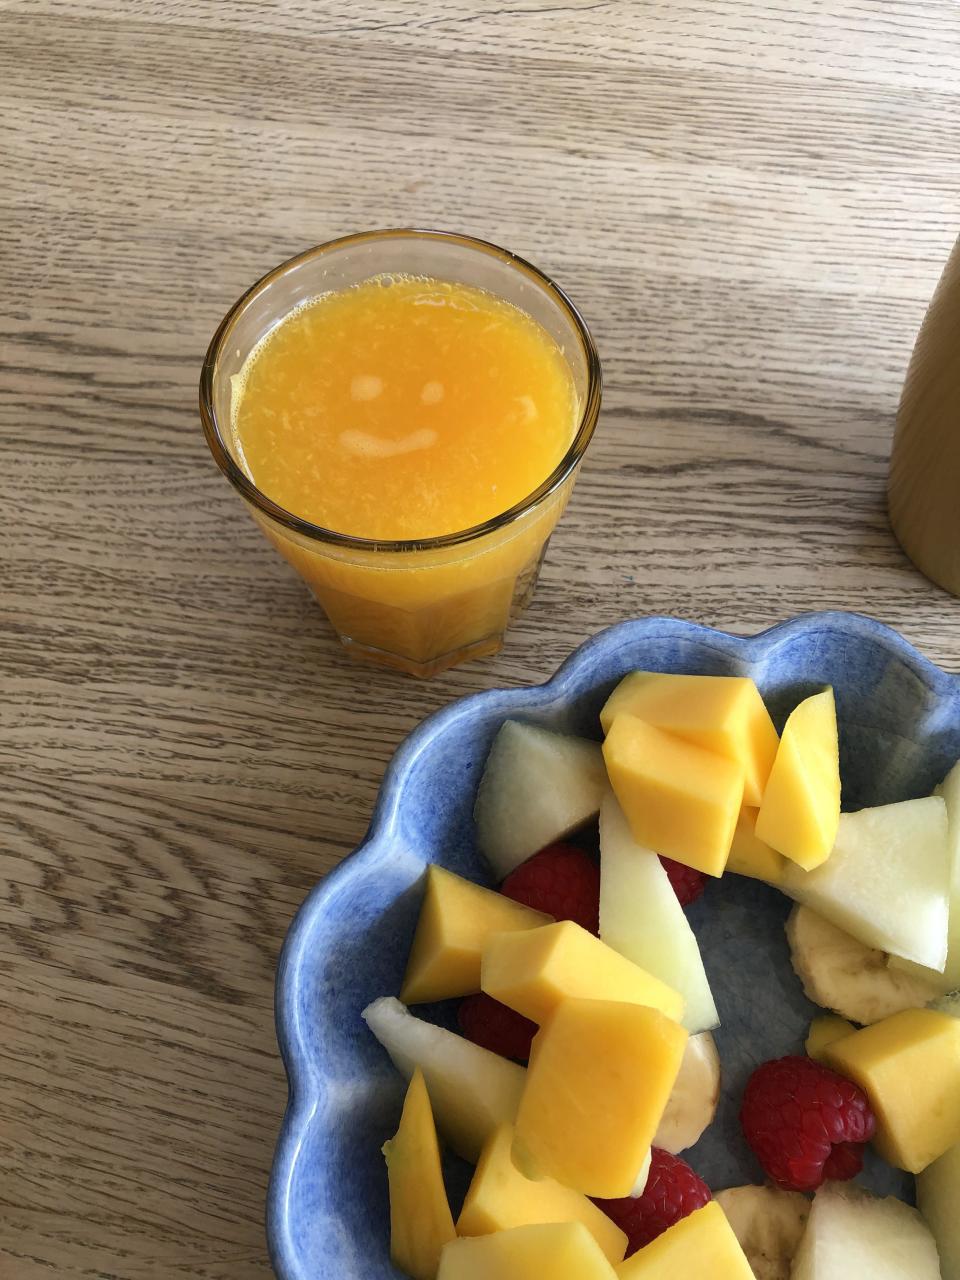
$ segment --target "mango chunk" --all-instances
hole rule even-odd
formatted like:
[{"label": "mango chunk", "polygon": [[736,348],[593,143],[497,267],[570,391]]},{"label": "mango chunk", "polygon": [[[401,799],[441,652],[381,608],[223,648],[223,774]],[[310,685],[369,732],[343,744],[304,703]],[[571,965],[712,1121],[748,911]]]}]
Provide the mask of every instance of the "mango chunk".
[{"label": "mango chunk", "polygon": [[826,1045],[822,1058],[833,1069],[855,1081],[866,1092],[877,1118],[876,1148],[887,1162],[916,1175],[960,1140],[960,1021],[931,1009],[907,1009]]},{"label": "mango chunk", "polygon": [[833,690],[829,688],[800,703],[788,717],[755,824],[755,835],[804,869],[811,870],[827,860],[835,843],[840,816],[841,792],[836,711]]},{"label": "mango chunk", "polygon": [[480,989],[481,958],[484,946],[490,936],[504,930],[515,931],[539,927],[551,921],[551,917],[431,864],[427,870],[424,897],[400,995],[404,1004],[428,1002],[475,993]]},{"label": "mango chunk", "polygon": [[676,1080],[688,1037],[685,1029],[657,1009],[622,1002],[569,997],[558,1004],[535,1036],[525,1085],[517,1113],[514,1159],[528,1176],[548,1176],[591,1197],[619,1198],[632,1192]]},{"label": "mango chunk", "polygon": [[805,1045],[805,1049],[808,1056],[820,1062],[825,1062],[824,1051],[828,1045],[855,1031],[855,1025],[836,1014],[826,1014],[812,1019]]},{"label": "mango chunk", "polygon": [[744,804],[759,806],[776,755],[778,740],[775,728],[754,682],[746,677],[683,675],[635,672],[621,681],[601,711],[600,720],[606,734],[619,714],[626,713],[731,760],[740,767],[744,775]]},{"label": "mango chunk", "polygon": [[607,1215],[585,1196],[549,1178],[534,1180],[526,1178],[516,1167],[511,1156],[514,1134],[512,1126],[502,1126],[494,1134],[484,1148],[469,1187],[457,1225],[457,1233],[462,1236],[484,1235],[525,1225],[561,1222],[581,1222],[594,1238],[609,1261],[614,1264],[622,1261],[627,1247],[627,1236]]},{"label": "mango chunk", "polygon": [[441,1250],[456,1234],[442,1177],[438,1139],[423,1074],[418,1067],[408,1087],[397,1134],[382,1147],[388,1170],[391,1226],[391,1259],[397,1267],[415,1280],[436,1280]]},{"label": "mango chunk", "polygon": [[698,1280],[753,1280],[754,1273],[720,1205],[713,1200],[679,1221],[634,1254],[616,1269],[618,1280]]},{"label": "mango chunk", "polygon": [[447,1244],[442,1254],[438,1280],[616,1280],[616,1273],[587,1228],[580,1221],[523,1226],[482,1236],[460,1238]]},{"label": "mango chunk", "polygon": [[679,1022],[684,1012],[684,998],[665,983],[642,969],[574,922],[564,921],[521,932],[501,933],[490,938],[482,956],[481,990],[535,1022],[542,1023],[565,997],[571,996],[619,1001],[653,1007]]},{"label": "mango chunk", "polygon": [[610,782],[637,843],[714,876],[721,876],[726,865],[743,795],[743,769],[731,760],[623,712],[615,718],[602,747]]},{"label": "mango chunk", "polygon": [[756,824],[758,809],[743,805],[738,817],[725,870],[777,885],[782,881],[785,873],[785,861],[784,856],[756,836]]}]

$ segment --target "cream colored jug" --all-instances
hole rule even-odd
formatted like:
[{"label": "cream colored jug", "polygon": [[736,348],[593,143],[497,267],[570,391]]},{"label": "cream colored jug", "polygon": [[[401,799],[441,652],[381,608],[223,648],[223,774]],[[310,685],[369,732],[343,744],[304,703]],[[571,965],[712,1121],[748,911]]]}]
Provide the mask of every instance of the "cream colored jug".
[{"label": "cream colored jug", "polygon": [[960,243],[959,239],[941,277],[916,342],[901,397],[891,459],[888,494],[890,519],[896,535],[906,553],[925,575],[954,594],[960,596]]}]

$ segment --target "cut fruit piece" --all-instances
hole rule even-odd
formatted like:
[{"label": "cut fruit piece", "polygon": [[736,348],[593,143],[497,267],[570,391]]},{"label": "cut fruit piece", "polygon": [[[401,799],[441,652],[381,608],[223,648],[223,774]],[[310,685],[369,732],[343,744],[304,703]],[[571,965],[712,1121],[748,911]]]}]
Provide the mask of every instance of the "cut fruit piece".
[{"label": "cut fruit piece", "polygon": [[688,1038],[678,1075],[652,1144],[676,1155],[694,1146],[714,1118],[719,1097],[721,1072],[719,1055],[712,1035],[707,1031]]},{"label": "cut fruit piece", "polygon": [[917,1178],[917,1198],[920,1211],[935,1239],[940,1257],[943,1280],[960,1280],[960,1185],[960,1143],[952,1148],[925,1169]]},{"label": "cut fruit piece", "polygon": [[877,1121],[875,1147],[888,1163],[917,1174],[960,1140],[960,1022],[945,1014],[928,1009],[909,1009],[840,1039],[824,1049],[824,1059],[830,1067],[857,1083],[867,1093]]},{"label": "cut fruit piece", "polygon": [[935,1243],[919,1213],[896,1198],[878,1198],[850,1185],[842,1189],[829,1184],[817,1192],[794,1263],[792,1280],[851,1280],[857,1276],[873,1280],[941,1280]]},{"label": "cut fruit piece", "polygon": [[946,957],[949,878],[946,809],[942,798],[930,797],[842,814],[833,853],[824,865],[809,872],[789,863],[781,888],[793,898],[810,907],[867,945],[939,969]]},{"label": "cut fruit piece", "polygon": [[720,1023],[695,936],[657,855],[634,841],[623,813],[611,794],[603,802],[600,824],[601,864],[600,932],[603,941],[647,972],[651,973],[683,996],[686,1005],[682,1023],[692,1034],[716,1027]]},{"label": "cut fruit piece", "polygon": [[438,1280],[616,1280],[616,1273],[587,1228],[580,1221],[523,1226],[487,1235],[463,1237],[448,1244],[442,1254]]},{"label": "cut fruit piece", "polygon": [[948,992],[960,987],[960,760],[933,793],[944,798],[947,810],[949,859],[951,868],[951,884],[949,897],[948,944],[946,961],[942,972],[926,968],[909,961],[894,957],[892,961],[894,967],[902,969],[935,985],[940,992]]},{"label": "cut fruit piece", "polygon": [[786,923],[786,935],[790,948],[792,965],[808,998],[814,1003],[857,1023],[870,1024],[902,1010],[927,1005],[937,989],[929,980],[892,967],[886,954],[861,942],[808,907],[797,905]]},{"label": "cut fruit piece", "polygon": [[509,719],[498,732],[490,751],[478,793],[474,815],[479,846],[500,880],[541,848],[569,834],[597,815],[607,783],[600,745],[584,739],[559,734]]},{"label": "cut fruit piece", "polygon": [[744,772],[744,804],[759,806],[776,755],[778,740],[775,728],[754,682],[747,677],[686,675],[634,672],[621,681],[601,711],[600,719],[604,732],[608,733],[616,717],[622,713],[633,715],[660,729],[678,736],[734,762]]},{"label": "cut fruit piece", "polygon": [[811,870],[827,860],[834,846],[840,814],[841,794],[837,722],[833,689],[829,688],[799,703],[787,719],[755,824],[755,836],[804,869]]},{"label": "cut fruit piece", "polygon": [[514,1122],[526,1077],[525,1069],[451,1032],[416,1018],[396,998],[381,997],[366,1008],[362,1015],[369,1028],[388,1053],[396,1068],[409,1082],[418,1066],[422,1069],[438,1127],[452,1150],[474,1164],[485,1142],[498,1126]]},{"label": "cut fruit piece", "polygon": [[743,769],[731,760],[657,728],[636,717],[621,712],[613,722],[602,747],[611,786],[627,818],[636,842],[714,877],[723,874],[743,796]]},{"label": "cut fruit piece", "polygon": [[724,1211],[757,1280],[790,1280],[792,1263],[803,1235],[810,1209],[810,1202],[804,1195],[771,1186],[746,1185],[721,1191],[714,1198]]},{"label": "cut fruit piece", "polygon": [[604,1213],[585,1196],[551,1179],[529,1180],[515,1167],[511,1153],[514,1136],[512,1126],[503,1126],[495,1132],[484,1148],[466,1196],[456,1231],[462,1236],[475,1236],[536,1223],[581,1222],[590,1232],[609,1261],[614,1264],[622,1261],[627,1245],[627,1236]]},{"label": "cut fruit piece", "polygon": [[497,932],[533,929],[550,922],[550,917],[432,864],[427,868],[424,896],[400,996],[404,1004],[427,1002],[472,994],[480,990],[481,955],[486,941]]},{"label": "cut fruit piece", "polygon": [[814,1019],[811,1023],[805,1045],[806,1054],[813,1059],[826,1065],[823,1052],[827,1046],[856,1030],[852,1023],[834,1014],[827,1014]]},{"label": "cut fruit piece", "polygon": [[755,829],[758,809],[743,806],[739,814],[725,871],[754,878],[776,885],[781,882],[785,873],[786,861],[782,855],[756,836]]},{"label": "cut fruit piece", "polygon": [[681,995],[573,922],[564,921],[516,933],[501,933],[491,937],[483,953],[481,984],[486,993],[535,1022],[542,1023],[566,996],[621,1001],[655,1008],[677,1021],[682,1016],[684,1003]]},{"label": "cut fruit piece", "polygon": [[418,1067],[414,1073],[406,1094],[400,1124],[395,1136],[385,1144],[383,1150],[388,1172],[391,1225],[391,1261],[414,1280],[435,1280],[443,1247],[456,1233],[443,1181],[436,1130],[423,1074]]},{"label": "cut fruit piece", "polygon": [[754,1280],[753,1271],[721,1207],[713,1201],[679,1221],[620,1265],[615,1273],[620,1280],[685,1280],[688,1276],[709,1280]]},{"label": "cut fruit piece", "polygon": [[528,1176],[550,1176],[585,1195],[616,1199],[632,1193],[678,1074],[688,1033],[656,1009],[614,1001],[568,998],[558,1005],[535,1036],[525,1087],[516,1119],[515,1159]]}]

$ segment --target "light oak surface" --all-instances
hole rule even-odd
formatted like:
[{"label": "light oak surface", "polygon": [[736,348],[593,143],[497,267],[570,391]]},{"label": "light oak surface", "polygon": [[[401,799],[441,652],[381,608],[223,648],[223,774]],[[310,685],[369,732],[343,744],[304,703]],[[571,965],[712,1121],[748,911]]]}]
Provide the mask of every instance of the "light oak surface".
[{"label": "light oak surface", "polygon": [[[360,840],[389,755],[423,715],[468,691],[542,680],[586,636],[617,619],[661,611],[746,633],[813,607],[860,608],[895,626],[947,669],[959,669],[960,605],[912,570],[888,533],[882,496],[893,415],[914,336],[960,224],[960,9],[954,0],[622,0],[506,6],[456,0],[371,3],[234,0],[0,0],[0,209],[2,493],[0,902],[0,1280],[265,1280],[262,1201],[286,1092],[272,1026],[272,977],[284,930],[309,887]],[[537,598],[499,656],[425,683],[351,666],[295,575],[272,553],[208,458],[197,421],[196,384],[203,350],[221,314],[247,284],[287,255],[351,229],[412,223],[462,229],[514,247],[557,276],[591,320],[604,360],[607,393],[600,427],[570,509],[553,540]]]}]

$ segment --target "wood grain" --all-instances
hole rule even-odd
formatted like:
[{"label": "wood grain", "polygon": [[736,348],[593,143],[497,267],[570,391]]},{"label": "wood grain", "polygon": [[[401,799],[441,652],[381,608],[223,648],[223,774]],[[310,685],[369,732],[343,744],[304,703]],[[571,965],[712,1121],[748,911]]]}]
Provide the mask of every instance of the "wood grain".
[{"label": "wood grain", "polygon": [[[960,11],[953,0],[615,0],[494,7],[467,0],[392,0],[382,3],[6,0],[0,3],[0,279],[3,554],[0,560],[2,1048],[0,1052],[0,1279],[262,1280],[270,1274],[261,1228],[265,1183],[286,1093],[272,1028],[272,969],[288,920],[308,888],[361,838],[385,761],[417,720],[460,693],[542,679],[586,635],[623,617],[663,611],[746,633],[813,607],[860,608],[894,625],[943,665],[957,670],[960,606],[911,569],[888,533],[882,494],[896,400],[916,330],[957,231],[960,187]],[[272,554],[206,456],[195,409],[199,360],[218,318],[248,282],[294,251],[354,228],[428,223],[482,234],[529,255],[566,285],[592,322],[604,356],[607,392],[600,429],[531,608],[499,657],[423,684],[350,666],[296,578]]]}]

